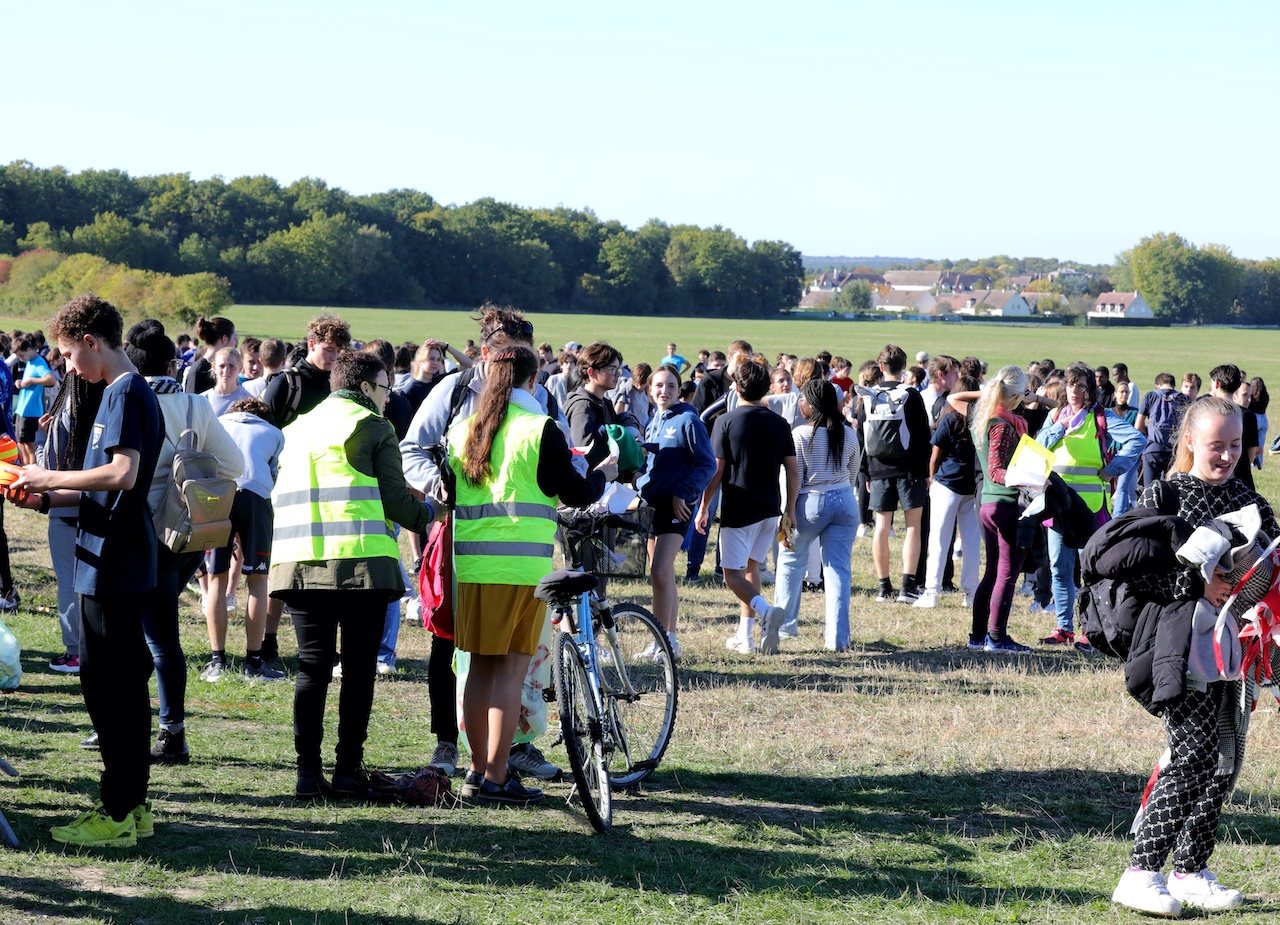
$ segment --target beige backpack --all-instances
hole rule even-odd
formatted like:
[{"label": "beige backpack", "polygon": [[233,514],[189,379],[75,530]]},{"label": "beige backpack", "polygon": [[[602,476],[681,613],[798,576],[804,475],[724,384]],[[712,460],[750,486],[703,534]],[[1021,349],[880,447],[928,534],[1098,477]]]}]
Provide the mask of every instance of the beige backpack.
[{"label": "beige backpack", "polygon": [[186,396],[188,400],[186,426],[178,439],[173,459],[172,472],[161,501],[151,515],[159,542],[176,554],[225,547],[229,542],[232,528],[230,515],[237,488],[235,480],[218,477],[218,461],[214,455],[198,449],[197,434],[193,426],[193,401],[205,399],[195,396]]}]

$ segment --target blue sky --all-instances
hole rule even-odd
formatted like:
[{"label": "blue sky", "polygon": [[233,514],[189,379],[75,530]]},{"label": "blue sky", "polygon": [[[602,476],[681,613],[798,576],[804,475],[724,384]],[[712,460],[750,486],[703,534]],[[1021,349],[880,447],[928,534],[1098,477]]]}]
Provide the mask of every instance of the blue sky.
[{"label": "blue sky", "polygon": [[264,2],[95,4],[77,2],[7,7],[2,36],[8,96],[0,126],[0,160],[194,176],[268,174],[284,183],[310,175],[358,194],[411,186],[452,204],[489,196],[523,205],[585,207],[634,227],[649,219],[730,227],[746,239],[785,239],[808,254],[976,257],[1000,253],[1105,262],[1149,233],[1175,230],[1198,244],[1220,242],[1244,258],[1278,256],[1275,110],[1280,62],[1270,43],[1280,31],[1280,3],[998,2],[529,4]]}]

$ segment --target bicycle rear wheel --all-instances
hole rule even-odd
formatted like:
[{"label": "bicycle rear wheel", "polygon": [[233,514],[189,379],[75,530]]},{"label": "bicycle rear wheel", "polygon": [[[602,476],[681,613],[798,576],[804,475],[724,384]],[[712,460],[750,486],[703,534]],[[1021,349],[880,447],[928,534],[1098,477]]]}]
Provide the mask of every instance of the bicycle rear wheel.
[{"label": "bicycle rear wheel", "polygon": [[556,693],[563,739],[579,797],[588,819],[597,831],[604,832],[612,825],[612,802],[607,765],[609,752],[605,748],[603,727],[590,690],[586,668],[581,655],[569,634],[561,632],[557,638],[554,666]]},{"label": "bicycle rear wheel", "polygon": [[[635,693],[629,696],[618,666],[606,658],[600,665],[601,694],[617,754],[617,766],[610,773],[610,783],[616,790],[634,786],[650,775],[657,767],[670,742],[678,706],[678,685],[674,657],[666,634],[649,611],[637,604],[625,603],[611,607],[623,668]],[[607,643],[601,638],[601,647],[607,650]]]}]

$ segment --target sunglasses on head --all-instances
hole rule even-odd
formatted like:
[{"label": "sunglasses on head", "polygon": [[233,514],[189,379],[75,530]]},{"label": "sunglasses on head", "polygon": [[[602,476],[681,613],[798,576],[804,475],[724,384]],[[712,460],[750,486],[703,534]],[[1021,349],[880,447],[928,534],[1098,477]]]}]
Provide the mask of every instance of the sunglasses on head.
[{"label": "sunglasses on head", "polygon": [[532,323],[526,320],[518,321],[503,321],[483,331],[481,335],[483,340],[487,341],[495,334],[500,331],[511,337],[524,338],[531,338],[534,331]]}]

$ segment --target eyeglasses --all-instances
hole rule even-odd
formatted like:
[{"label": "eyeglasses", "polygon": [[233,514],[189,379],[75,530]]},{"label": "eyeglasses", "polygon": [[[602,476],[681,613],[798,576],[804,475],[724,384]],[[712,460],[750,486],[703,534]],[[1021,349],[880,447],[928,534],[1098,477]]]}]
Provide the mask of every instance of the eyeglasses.
[{"label": "eyeglasses", "polygon": [[614,374],[618,374],[620,371],[620,366],[615,364],[611,365],[607,365],[602,367],[592,367],[599,372]]},{"label": "eyeglasses", "polygon": [[371,387],[375,389],[381,389],[384,391],[389,391],[389,384],[381,382],[374,382],[370,383]]},{"label": "eyeglasses", "polygon": [[495,334],[500,331],[511,337],[520,338],[532,338],[534,330],[532,323],[526,320],[514,321],[508,320],[500,322],[486,330],[482,330],[481,335],[482,340],[487,341]]}]

